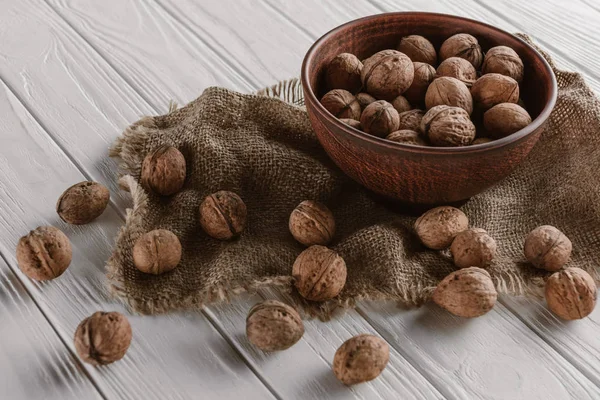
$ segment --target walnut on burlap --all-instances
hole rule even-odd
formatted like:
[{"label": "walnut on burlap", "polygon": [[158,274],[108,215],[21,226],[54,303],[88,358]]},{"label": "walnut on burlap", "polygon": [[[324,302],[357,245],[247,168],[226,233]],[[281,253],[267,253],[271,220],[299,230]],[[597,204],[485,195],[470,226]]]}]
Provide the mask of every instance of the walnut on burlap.
[{"label": "walnut on burlap", "polygon": [[[412,229],[415,218],[388,207],[337,169],[319,145],[303,108],[291,103],[302,103],[302,91],[296,80],[262,91],[261,96],[241,94],[219,88],[209,88],[197,99],[182,108],[157,117],[145,117],[128,128],[113,146],[112,155],[121,157],[124,175],[121,181],[132,193],[133,203],[108,265],[108,276],[112,289],[135,310],[144,313],[160,313],[175,309],[197,308],[204,304],[228,298],[231,294],[266,286],[277,286],[293,292],[290,274],[293,262],[303,248],[288,231],[288,217],[295,206],[305,199],[315,199],[328,205],[336,216],[337,232],[331,247],[340,253],[347,263],[348,275],[346,286],[338,299],[327,304],[303,303],[305,310],[326,318],[338,306],[352,306],[357,299],[387,299],[416,306],[427,300],[438,282],[455,268],[448,253],[426,250],[419,242]],[[499,291],[517,295],[538,293],[547,274],[527,264],[522,251],[525,235],[538,225],[549,224],[558,227],[572,240],[574,247],[570,265],[585,269],[597,278],[596,261],[600,252],[600,103],[579,74],[557,70],[553,63],[559,86],[558,102],[544,133],[528,158],[510,177],[491,189],[473,198],[462,207],[472,226],[485,228],[498,242],[498,254],[489,270]],[[201,230],[198,220],[198,206],[206,195],[222,189],[234,191],[240,195],[248,206],[248,227],[238,240],[220,241],[210,238]],[[148,152],[164,143],[180,148],[187,161],[187,177],[182,191],[170,197],[159,197],[139,187],[140,164]],[[182,262],[175,270],[160,276],[142,274],[133,266],[131,249],[136,239],[145,232],[157,228],[168,228],[180,238],[183,248]]]}]

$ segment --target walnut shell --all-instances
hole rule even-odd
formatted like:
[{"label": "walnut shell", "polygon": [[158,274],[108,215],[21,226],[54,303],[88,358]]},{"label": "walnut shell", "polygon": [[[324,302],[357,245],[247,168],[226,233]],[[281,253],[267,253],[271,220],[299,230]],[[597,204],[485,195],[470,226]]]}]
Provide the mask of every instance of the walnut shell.
[{"label": "walnut shell", "polygon": [[102,214],[108,204],[110,196],[110,192],[105,186],[93,181],[85,181],[76,184],[68,188],[59,198],[57,202],[56,209],[59,216],[63,221],[72,224],[86,224],[92,221]]},{"label": "walnut shell", "polygon": [[315,301],[324,301],[332,299],[340,293],[346,283],[347,271],[345,263],[342,257],[332,250],[320,245],[314,245],[300,253],[293,265],[292,274],[296,287],[301,296],[308,300]]},{"label": "walnut shell", "polygon": [[331,60],[327,67],[326,79],[328,87],[331,89],[343,89],[355,94],[362,87],[361,77],[361,73],[363,66],[362,62],[354,55],[349,53],[341,53]]},{"label": "walnut shell", "polygon": [[411,130],[399,130],[392,133],[386,137],[386,139],[399,143],[414,145],[423,146],[427,146],[427,144],[418,132]]},{"label": "walnut shell", "polygon": [[356,95],[356,98],[360,105],[362,110],[363,110],[370,104],[376,101],[374,97],[367,93],[361,92]]},{"label": "walnut shell", "polygon": [[260,349],[268,352],[285,350],[289,348],[299,341],[304,333],[304,327],[302,319],[295,309],[286,304],[276,300],[267,300],[253,306],[249,312],[246,321],[246,334],[250,342]]},{"label": "walnut shell", "polygon": [[456,316],[469,318],[478,317],[490,311],[493,307],[497,299],[497,293],[492,280],[489,274],[486,270],[476,267],[469,267],[453,272],[447,276],[439,283],[434,292],[432,298],[434,302]]},{"label": "walnut shell", "polygon": [[186,162],[182,153],[177,149],[170,146],[164,145],[159,147],[147,155],[143,161],[140,181],[143,187],[160,195],[168,196],[180,191],[184,184],[186,175]]},{"label": "walnut shell", "polygon": [[235,193],[223,190],[212,194],[206,197],[200,205],[200,223],[204,231],[211,237],[222,240],[227,240],[239,236],[245,228],[247,219],[247,209],[245,204],[241,198]]},{"label": "walnut shell", "polygon": [[461,108],[442,105],[431,108],[424,116],[421,123],[421,130],[433,145],[440,146],[464,146],[468,145],[474,140],[476,133],[476,127],[472,122],[467,111]]},{"label": "walnut shell", "polygon": [[68,238],[63,232],[56,228],[51,226],[41,226],[29,232],[26,236],[21,237],[18,243],[16,251],[17,262],[20,269],[25,275],[32,279],[40,281],[53,279],[63,274],[70,264],[72,257],[72,250],[70,242]]},{"label": "walnut shell", "polygon": [[352,119],[359,120],[361,115],[361,109],[360,105],[353,94],[343,89],[336,89],[330,91],[323,96],[320,103],[332,114],[336,117],[342,119]]},{"label": "walnut shell", "polygon": [[488,143],[493,141],[492,139],[485,137],[480,137],[482,138],[477,138],[471,143],[472,145],[483,144]]},{"label": "walnut shell", "polygon": [[492,48],[486,53],[482,67],[482,74],[497,73],[508,76],[520,83],[522,82],[524,74],[524,66],[522,61],[518,54],[511,48],[506,46],[498,46]]},{"label": "walnut shell", "polygon": [[85,362],[94,365],[106,365],[123,358],[129,348],[132,338],[132,331],[131,326],[127,318],[123,315],[117,312],[96,312],[81,322],[75,331],[74,342],[75,348],[80,358]]},{"label": "walnut shell", "polygon": [[570,257],[572,249],[572,244],[568,237],[556,228],[548,225],[543,225],[530,232],[525,240],[524,249],[525,256],[529,262],[538,268],[550,271],[558,271],[567,263]]},{"label": "walnut shell", "polygon": [[397,48],[398,51],[405,54],[414,62],[419,62],[434,65],[437,63],[437,53],[432,43],[423,36],[415,35],[410,35],[402,38]]},{"label": "walnut shell", "polygon": [[418,109],[415,109],[399,114],[399,121],[398,130],[411,130],[416,131],[422,133],[421,128],[421,124],[424,114],[422,110]]},{"label": "walnut shell", "polygon": [[450,77],[441,77],[434,80],[428,87],[425,98],[425,103],[428,110],[439,105],[445,105],[462,108],[470,115],[473,111],[473,100],[468,87],[458,79]]},{"label": "walnut shell", "polygon": [[477,106],[484,110],[487,110],[500,103],[517,103],[519,99],[519,84],[513,79],[504,75],[494,73],[490,73],[482,76],[474,83],[471,89],[472,96]]},{"label": "walnut shell", "polygon": [[396,97],[391,103],[394,108],[399,113],[400,113],[411,110],[412,108],[411,104],[409,102],[404,96],[400,95],[400,96]]},{"label": "walnut shell", "polygon": [[182,246],[177,236],[173,233],[164,229],[157,229],[146,233],[139,238],[134,245],[132,253],[134,265],[142,272],[149,274],[159,275],[172,270],[179,264],[182,253]]},{"label": "walnut shell", "polygon": [[359,121],[352,119],[340,119],[340,121],[347,125],[359,130],[362,130],[362,127]]},{"label": "walnut shell", "polygon": [[403,94],[406,99],[413,105],[423,105],[425,101],[425,95],[430,84],[435,78],[436,71],[435,68],[428,64],[419,62],[413,62],[414,70],[414,77],[411,85]]},{"label": "walnut shell", "polygon": [[378,100],[378,101],[371,103],[362,113],[360,121],[364,132],[380,137],[384,137],[393,131],[398,130],[399,122],[399,115],[395,108],[389,103],[383,100]]},{"label": "walnut shell", "polygon": [[454,239],[451,246],[451,252],[455,265],[461,268],[474,267],[478,267],[482,268],[489,265],[495,256],[497,248],[496,242],[484,229],[478,228],[471,228],[459,233]]},{"label": "walnut shell", "polygon": [[423,244],[430,249],[440,250],[449,247],[456,236],[457,235],[468,228],[468,218],[462,211],[456,208],[448,206],[441,206],[430,210],[426,212],[417,219],[414,225],[415,232]]},{"label": "walnut shell", "polygon": [[491,108],[484,113],[484,126],[490,135],[496,138],[502,138],[514,133],[524,128],[532,122],[531,116],[529,114],[523,107],[513,103],[500,103]]},{"label": "walnut shell", "polygon": [[402,53],[394,50],[384,50],[377,53],[365,60],[361,76],[363,86],[368,93],[379,99],[391,101],[411,86],[414,76],[414,69],[413,64],[409,57]]},{"label": "walnut shell", "polygon": [[333,364],[333,369],[334,373],[339,380],[346,385],[352,385],[372,380],[379,376],[386,366],[389,360],[389,345],[382,339],[376,336],[368,334],[363,334],[354,337],[343,343],[338,349],[335,354]]},{"label": "walnut shell", "polygon": [[325,205],[315,201],[309,200],[305,200],[298,205],[292,212],[289,219],[289,230],[297,241],[307,246],[316,245],[326,245],[331,241],[335,233],[335,220],[333,214]]},{"label": "walnut shell", "polygon": [[550,310],[564,320],[570,320],[581,319],[589,315],[595,307],[597,295],[597,288],[594,280],[586,271],[572,266],[561,271],[556,272],[549,277],[546,283],[545,292],[546,301]]},{"label": "walnut shell", "polygon": [[447,39],[441,46],[439,54],[441,60],[445,60],[451,57],[457,57],[465,59],[471,63],[476,70],[480,68],[483,60],[483,52],[476,38],[470,34],[460,33],[462,34],[457,34]]},{"label": "walnut shell", "polygon": [[442,62],[438,67],[436,73],[439,78],[443,76],[456,78],[464,83],[469,87],[477,80],[477,71],[469,61],[459,57],[450,57]]}]

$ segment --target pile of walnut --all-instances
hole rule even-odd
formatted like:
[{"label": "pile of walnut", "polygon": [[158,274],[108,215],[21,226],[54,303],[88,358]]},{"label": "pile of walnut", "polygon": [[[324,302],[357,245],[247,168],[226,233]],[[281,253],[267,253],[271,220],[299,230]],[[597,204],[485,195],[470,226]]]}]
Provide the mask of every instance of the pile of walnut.
[{"label": "pile of walnut", "polygon": [[[432,296],[433,301],[454,315],[465,317],[479,317],[492,309],[497,299],[497,291],[490,275],[485,269],[495,257],[497,246],[496,242],[485,230],[478,228],[468,228],[468,218],[463,212],[453,207],[445,206],[431,209],[418,218],[414,226],[416,234],[426,247],[436,250],[449,248],[455,264],[459,269],[446,277],[439,283]],[[584,270],[574,267],[564,268],[570,257],[573,243],[555,227],[544,225],[532,230],[525,239],[524,248],[525,258],[535,267],[553,272],[546,282],[545,295],[549,309],[562,319],[571,320],[584,318],[592,312],[596,304],[597,288],[594,279]]]},{"label": "pile of walnut", "polygon": [[462,32],[453,36],[444,41],[438,52],[430,41],[420,35],[403,36],[396,49],[383,50],[362,61],[352,54],[342,53],[333,58],[326,69],[325,80],[329,91],[321,98],[321,103],[329,112],[349,126],[391,141],[420,146],[463,146],[485,143],[507,136],[518,131],[531,123],[531,116],[521,105],[519,86],[524,79],[524,65],[518,54],[511,48],[504,46],[493,47],[484,55],[476,37]]}]

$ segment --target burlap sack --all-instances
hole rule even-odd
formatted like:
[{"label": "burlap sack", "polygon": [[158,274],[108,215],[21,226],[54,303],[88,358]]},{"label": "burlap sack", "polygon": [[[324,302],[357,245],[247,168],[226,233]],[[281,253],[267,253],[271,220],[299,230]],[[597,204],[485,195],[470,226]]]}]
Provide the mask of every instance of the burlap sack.
[{"label": "burlap sack", "polygon": [[[332,247],[342,255],[348,266],[347,284],[339,297],[334,303],[321,305],[304,303],[305,308],[326,317],[337,304],[347,306],[361,298],[394,300],[415,306],[428,299],[439,280],[455,269],[447,252],[433,252],[422,247],[412,231],[414,218],[389,207],[345,176],[330,161],[315,138],[304,109],[290,103],[302,103],[302,92],[296,80],[264,91],[261,96],[241,94],[218,88],[209,88],[199,98],[180,109],[163,116],[144,118],[129,127],[113,146],[112,154],[123,159],[123,184],[129,188],[133,198],[133,206],[118,237],[114,253],[108,264],[108,276],[112,289],[137,311],[144,313],[159,313],[174,309],[191,308],[226,298],[231,294],[268,285],[291,289],[291,267],[295,258],[303,249],[288,232],[289,213],[304,199],[316,199],[328,205],[335,215],[338,229]],[[538,225],[549,224],[558,227],[573,241],[574,247],[570,265],[582,268],[594,274],[600,245],[600,103],[579,74],[557,70],[552,63],[559,83],[558,101],[545,132],[527,160],[508,178],[495,187],[471,199],[463,208],[473,226],[486,229],[498,242],[498,255],[489,270],[499,291],[517,295],[538,293],[546,274],[525,263],[522,248],[525,235]],[[248,228],[238,240],[224,242],[207,237],[198,224],[198,206],[207,194],[222,189],[234,191],[242,197],[248,208]],[[138,184],[142,160],[148,152],[162,144],[169,144],[181,149],[187,161],[187,176],[184,189],[175,195],[164,198],[145,192]],[[154,228],[167,228],[179,236],[184,249],[181,264],[173,271],[160,276],[144,275],[133,266],[131,250],[136,238]]]}]

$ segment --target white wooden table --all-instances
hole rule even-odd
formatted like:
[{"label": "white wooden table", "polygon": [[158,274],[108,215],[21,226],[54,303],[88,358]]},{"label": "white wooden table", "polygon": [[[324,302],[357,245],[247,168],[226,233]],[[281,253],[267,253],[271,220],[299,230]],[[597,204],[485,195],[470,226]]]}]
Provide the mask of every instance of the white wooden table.
[{"label": "white wooden table", "polygon": [[[268,292],[237,298],[231,304],[207,307],[202,313],[183,313],[152,317],[131,316],[135,339],[125,359],[110,366],[97,368],[81,363],[74,352],[72,337],[79,320],[98,310],[125,310],[105,291],[104,265],[130,200],[116,185],[117,163],[107,157],[107,148],[126,126],[143,115],[165,113],[170,99],[184,105],[212,84],[248,92],[298,74],[303,56],[313,41],[328,30],[351,19],[384,11],[419,10],[453,13],[485,21],[513,32],[528,32],[566,68],[582,71],[596,91],[600,88],[597,56],[600,52],[600,4],[595,0],[547,1],[347,0],[343,2],[252,0],[0,0],[0,399],[192,399],[323,399],[327,398],[362,399],[475,399],[600,399],[600,307],[585,320],[569,323],[558,321],[540,301],[503,298],[493,311],[480,319],[465,321],[432,306],[404,312],[391,304],[361,302],[356,310],[330,322],[306,321],[306,335],[288,351],[267,355],[250,346],[244,334],[246,310],[261,298],[276,296]],[[18,238],[37,225],[52,224],[64,230],[72,240],[75,255],[71,267],[60,279],[46,283],[31,282],[18,270],[14,255]],[[389,368],[374,382],[349,388],[337,382],[330,369],[335,350],[347,338],[367,331],[384,337],[392,347]],[[53,208],[57,198],[66,187],[85,179],[97,180],[111,188],[112,199],[109,208],[95,223],[77,228],[60,222]]]}]

